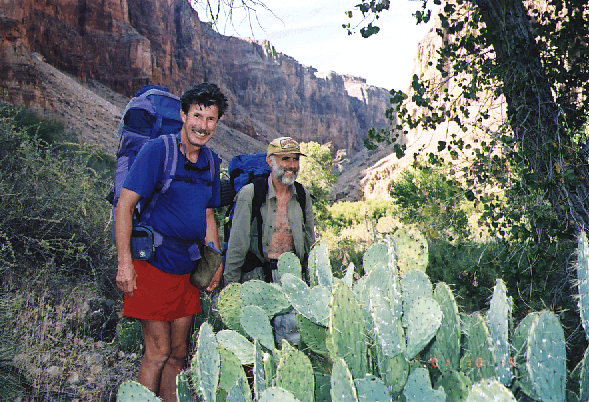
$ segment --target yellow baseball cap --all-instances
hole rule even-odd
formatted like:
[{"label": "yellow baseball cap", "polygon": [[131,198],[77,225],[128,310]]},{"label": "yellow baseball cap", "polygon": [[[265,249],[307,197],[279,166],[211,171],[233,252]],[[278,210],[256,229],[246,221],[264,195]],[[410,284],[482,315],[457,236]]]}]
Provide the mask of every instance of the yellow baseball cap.
[{"label": "yellow baseball cap", "polygon": [[268,156],[276,154],[299,154],[305,156],[301,151],[299,143],[290,137],[281,137],[276,139],[275,139],[269,144],[267,152]]}]

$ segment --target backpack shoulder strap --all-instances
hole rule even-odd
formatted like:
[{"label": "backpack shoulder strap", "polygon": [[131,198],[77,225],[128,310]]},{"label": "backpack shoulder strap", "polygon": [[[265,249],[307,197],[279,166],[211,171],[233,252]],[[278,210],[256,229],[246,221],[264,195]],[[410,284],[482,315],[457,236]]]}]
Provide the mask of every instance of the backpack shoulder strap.
[{"label": "backpack shoulder strap", "polygon": [[300,205],[302,212],[303,219],[303,223],[306,224],[306,193],[304,187],[301,183],[295,181],[294,184],[296,191],[296,199]]},{"label": "backpack shoulder strap", "polygon": [[263,250],[262,239],[263,220],[261,214],[261,206],[265,203],[268,190],[268,182],[266,178],[259,178],[254,180],[253,179],[254,193],[252,203],[252,213],[251,220],[257,217],[258,239],[258,248],[259,252],[262,257],[264,256]]},{"label": "backpack shoulder strap", "polygon": [[209,169],[211,177],[211,182],[214,183],[216,171],[215,170],[215,162],[212,150],[205,146],[201,149],[204,149],[206,154],[207,159],[209,163]]},{"label": "backpack shoulder strap", "polygon": [[157,184],[154,192],[148,205],[141,213],[141,222],[147,222],[154,208],[160,194],[164,193],[168,190],[176,172],[179,148],[178,145],[178,135],[173,134],[171,135],[165,135],[161,136],[165,146],[165,154],[163,176],[162,182]]}]

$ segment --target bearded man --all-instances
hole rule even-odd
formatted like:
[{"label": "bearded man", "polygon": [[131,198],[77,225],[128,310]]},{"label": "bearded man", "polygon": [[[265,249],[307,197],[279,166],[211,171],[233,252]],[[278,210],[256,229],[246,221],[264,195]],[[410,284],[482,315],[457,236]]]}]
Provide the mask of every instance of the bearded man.
[{"label": "bearded man", "polygon": [[[274,140],[268,146],[266,161],[272,170],[267,180],[267,192],[259,214],[253,213],[252,206],[256,186],[252,183],[243,187],[236,197],[235,208],[226,257],[224,275],[225,284],[256,279],[264,280],[268,282],[280,283],[276,262],[283,253],[294,252],[305,267],[309,251],[315,240],[312,201],[309,193],[296,180],[300,167],[300,157],[305,156],[301,151],[299,143],[289,137],[282,137]],[[283,337],[294,343],[298,343],[298,335],[294,326],[294,317],[286,317],[279,316],[274,319],[275,339],[278,343]]]}]

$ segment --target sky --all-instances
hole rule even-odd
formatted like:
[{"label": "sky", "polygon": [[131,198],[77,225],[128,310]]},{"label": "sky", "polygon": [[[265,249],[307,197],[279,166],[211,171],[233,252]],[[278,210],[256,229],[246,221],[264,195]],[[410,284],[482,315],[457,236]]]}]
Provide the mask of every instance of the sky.
[{"label": "sky", "polygon": [[[418,42],[431,27],[431,23],[417,25],[412,14],[421,8],[422,1],[392,0],[389,11],[383,12],[376,24],[382,29],[379,33],[367,39],[361,37],[359,33],[349,36],[341,24],[358,24],[361,20],[361,13],[355,6],[360,0],[261,0],[273,13],[258,7],[256,14],[259,22],[253,21],[250,27],[245,13],[239,9],[234,9],[233,26],[222,19],[217,25],[217,30],[224,35],[252,38],[258,40],[269,40],[278,52],[291,56],[305,66],[313,67],[320,71],[333,71],[339,74],[349,74],[365,78],[368,84],[388,89],[406,90],[411,81],[413,64]],[[197,3],[196,8],[202,21],[207,21],[206,14]],[[353,18],[349,19],[346,15],[346,11],[353,11]]]}]

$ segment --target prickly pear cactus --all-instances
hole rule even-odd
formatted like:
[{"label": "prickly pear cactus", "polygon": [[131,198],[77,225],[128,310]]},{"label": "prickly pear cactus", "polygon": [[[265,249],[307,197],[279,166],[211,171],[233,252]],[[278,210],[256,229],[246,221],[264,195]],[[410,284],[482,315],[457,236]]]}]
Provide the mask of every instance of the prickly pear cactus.
[{"label": "prickly pear cactus", "polygon": [[405,353],[406,359],[411,359],[424,349],[425,346],[432,340],[441,324],[443,314],[437,302],[432,298],[423,298],[413,302],[407,316],[407,320],[408,324],[406,332],[407,344]]},{"label": "prickly pear cactus", "polygon": [[589,340],[589,243],[585,231],[582,230],[579,236],[577,252],[577,267],[578,289],[579,294],[578,301],[578,305],[582,323],[587,340]]},{"label": "prickly pear cactus", "polygon": [[161,399],[156,396],[153,392],[141,384],[137,382],[133,381],[126,381],[121,384],[118,390],[117,395],[117,402],[161,402]]},{"label": "prickly pear cactus", "polygon": [[359,401],[384,402],[390,402],[392,399],[386,386],[381,379],[372,375],[367,375],[365,378],[354,380],[354,384],[356,388],[357,396]]},{"label": "prickly pear cactus", "polygon": [[392,237],[396,254],[397,264],[402,278],[410,270],[416,269],[421,271],[425,271],[428,263],[429,254],[428,253],[428,243],[424,236],[416,229],[407,227],[408,228],[397,228]]},{"label": "prickly pear cactus", "polygon": [[324,286],[318,285],[310,289],[305,282],[291,274],[285,274],[282,278],[282,289],[287,298],[295,309],[310,320],[317,324],[325,326],[329,323],[329,302],[331,298],[331,289]]},{"label": "prickly pear cactus", "polygon": [[377,350],[377,365],[380,378],[383,380],[391,395],[396,396],[401,393],[407,381],[409,373],[409,363],[405,360],[405,356],[401,354],[394,357],[386,357],[382,352]]},{"label": "prickly pear cactus", "polygon": [[245,392],[245,387],[248,387],[244,383],[244,381],[240,378],[236,383],[231,389],[227,395],[226,402],[251,402],[251,399],[247,400],[244,396]]},{"label": "prickly pear cactus", "polygon": [[327,347],[333,360],[339,357],[344,359],[354,378],[363,378],[368,371],[367,348],[363,313],[352,291],[342,282],[338,282],[334,288],[331,304],[328,332]]},{"label": "prickly pear cactus", "polygon": [[282,253],[277,263],[277,267],[279,276],[281,279],[284,274],[288,273],[300,278],[302,277],[302,269],[301,264],[299,258],[293,252]]},{"label": "prickly pear cactus", "polygon": [[223,289],[219,295],[218,302],[219,313],[225,326],[229,329],[234,330],[244,335],[246,334],[240,324],[241,311],[244,306],[241,297],[241,284],[237,283],[231,283]]},{"label": "prickly pear cactus", "polygon": [[403,395],[405,396],[407,402],[446,402],[446,395],[444,390],[441,386],[437,390],[432,389],[431,382],[428,370],[424,368],[417,368],[412,370],[403,391]]},{"label": "prickly pear cactus", "polygon": [[494,346],[494,354],[497,361],[497,365],[496,369],[499,380],[504,386],[509,386],[513,379],[511,367],[509,363],[510,359],[509,329],[509,323],[511,322],[512,304],[511,298],[507,296],[507,289],[504,283],[501,279],[497,279],[487,316],[487,323],[492,341]]},{"label": "prickly pear cactus", "polygon": [[485,321],[481,313],[475,313],[466,317],[463,321],[465,325],[464,330],[467,336],[466,341],[466,351],[460,360],[460,371],[467,375],[473,383],[486,379],[498,377],[496,372],[497,360],[493,351],[493,342]]},{"label": "prickly pear cactus", "polygon": [[383,354],[388,357],[393,357],[404,352],[406,347],[405,334],[400,319],[394,317],[394,311],[389,300],[379,288],[370,288],[370,308],[378,341],[382,349]]},{"label": "prickly pear cactus", "polygon": [[439,305],[443,315],[442,321],[435,338],[431,351],[430,359],[433,359],[433,363],[443,372],[459,369],[460,355],[460,350],[461,328],[459,311],[452,292],[448,285],[440,281],[436,286],[433,297]]},{"label": "prickly pear cactus", "polygon": [[271,350],[274,350],[274,338],[272,328],[269,320],[263,309],[257,306],[245,306],[242,310],[240,323],[244,330],[250,337],[259,341],[261,345]]},{"label": "prickly pear cactus", "polygon": [[459,371],[451,370],[446,370],[436,382],[434,388],[438,389],[439,387],[443,388],[446,394],[446,402],[462,402],[468,397],[472,384],[471,380]]},{"label": "prickly pear cactus", "polygon": [[196,364],[192,366],[193,376],[193,383],[198,385],[199,389],[199,393],[202,397],[204,402],[216,402],[217,385],[219,381],[220,365],[220,356],[217,348],[216,341],[211,325],[205,322],[200,327],[197,345],[197,351],[193,360]]},{"label": "prickly pear cactus", "polygon": [[331,381],[331,395],[332,401],[345,402],[358,402],[357,394],[352,375],[348,367],[343,359],[338,357],[334,359],[334,363],[332,368]]},{"label": "prickly pear cactus", "polygon": [[257,401],[261,402],[301,402],[291,393],[285,390],[278,387],[274,387],[264,390]]},{"label": "prickly pear cactus", "polygon": [[[216,400],[219,401],[225,401],[229,393],[234,387],[236,383],[240,382],[243,384],[247,384],[247,378],[241,363],[235,354],[228,350],[222,347],[219,347],[220,362],[219,381],[217,389]],[[241,388],[243,398],[248,402],[252,399],[249,386]]]},{"label": "prickly pear cactus", "polygon": [[542,311],[534,320],[530,328],[528,336],[526,355],[526,366],[534,391],[538,396],[542,402],[556,402],[565,400],[566,366],[566,351],[564,333],[560,323],[555,314],[549,311]]},{"label": "prickly pear cactus", "polygon": [[333,286],[333,277],[326,243],[322,241],[314,245],[309,254],[308,261],[308,268],[311,286],[320,285],[324,286],[331,290]]},{"label": "prickly pear cactus", "polygon": [[309,359],[303,352],[293,348],[283,355],[278,365],[276,373],[276,385],[279,387],[291,392],[294,396],[302,402],[314,402],[314,391],[315,387],[314,382],[313,368]]},{"label": "prickly pear cactus", "polygon": [[260,395],[267,387],[267,382],[264,367],[264,354],[258,342],[254,340],[254,365],[253,369],[254,385],[254,395]]},{"label": "prickly pear cactus", "polygon": [[534,391],[526,366],[526,357],[527,343],[529,331],[534,321],[540,314],[536,312],[531,312],[518,325],[514,332],[512,344],[516,354],[514,361],[518,376],[517,384],[520,389],[531,398],[536,400],[539,398]]},{"label": "prickly pear cactus", "polygon": [[235,354],[239,359],[242,365],[253,364],[254,345],[247,338],[235,331],[229,330],[221,330],[216,335],[217,344]]},{"label": "prickly pear cactus", "polygon": [[279,285],[258,280],[249,280],[241,285],[240,293],[243,306],[252,305],[259,306],[265,311],[269,318],[272,318],[274,315],[288,312],[291,308],[291,304],[287,299]]},{"label": "prickly pear cactus", "polygon": [[512,393],[502,384],[496,380],[491,380],[485,379],[473,385],[466,402],[517,402]]},{"label": "prickly pear cactus", "polygon": [[326,327],[316,324],[300,314],[297,314],[295,322],[299,332],[300,338],[307,347],[316,353],[326,357],[328,356],[328,352],[326,344],[327,332]]},{"label": "prickly pear cactus", "polygon": [[183,371],[177,375],[176,380],[176,390],[177,402],[192,402],[192,396],[189,384],[188,377],[185,371]]},{"label": "prickly pear cactus", "polygon": [[384,243],[374,243],[367,249],[363,256],[363,267],[364,275],[369,274],[374,267],[378,265],[388,265],[389,259],[389,252],[388,245]]},{"label": "prickly pear cactus", "polygon": [[584,357],[580,363],[579,384],[579,400],[584,401],[589,400],[589,348],[587,348],[584,353]]},{"label": "prickly pear cactus", "polygon": [[352,288],[354,281],[355,269],[355,265],[351,261],[346,270],[346,272],[342,280],[349,288]]},{"label": "prickly pear cactus", "polygon": [[403,312],[402,322],[404,327],[408,326],[407,317],[414,301],[426,298],[431,300],[433,293],[433,287],[428,277],[424,272],[416,270],[410,270],[401,279],[402,306]]}]

